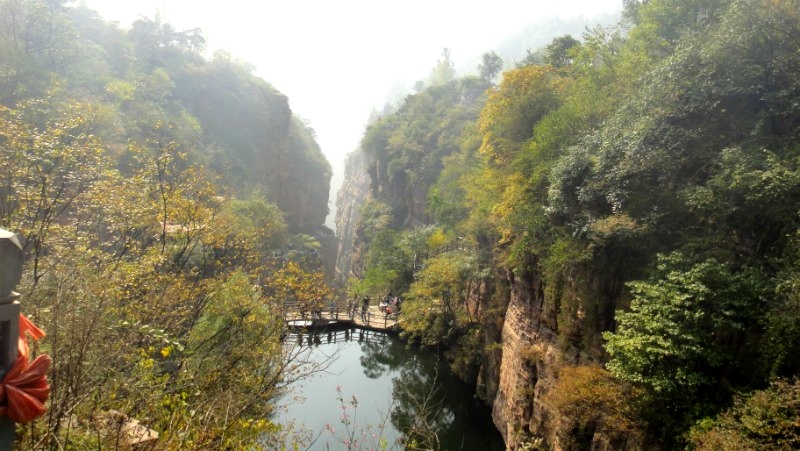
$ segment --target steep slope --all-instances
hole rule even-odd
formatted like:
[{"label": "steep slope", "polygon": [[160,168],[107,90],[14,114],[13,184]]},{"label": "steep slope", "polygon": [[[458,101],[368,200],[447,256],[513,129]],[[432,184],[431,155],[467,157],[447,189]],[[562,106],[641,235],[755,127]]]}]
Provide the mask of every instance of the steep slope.
[{"label": "steep slope", "polygon": [[[798,219],[795,199],[800,193],[797,105],[800,89],[796,70],[800,15],[796,2],[654,0],[627,4],[628,27],[589,36],[558,65],[534,65],[507,72],[499,86],[490,90],[479,118],[452,115],[434,89],[411,98],[395,113],[370,127],[364,141],[371,184],[369,208],[362,211],[362,260],[380,273],[365,276],[363,286],[404,289],[404,336],[422,344],[444,348],[454,370],[477,385],[478,393],[492,405],[494,421],[510,448],[541,446],[554,449],[651,449],[684,447],[691,433],[702,433],[712,417],[729,405],[734,392],[760,389],[776,378],[791,378],[800,373],[800,363],[792,351],[800,344],[797,317]],[[437,141],[444,129],[453,139]],[[756,434],[770,436],[765,427]]]},{"label": "steep slope", "polygon": [[360,251],[356,243],[356,234],[357,226],[360,220],[360,210],[368,195],[370,188],[370,181],[365,163],[365,155],[360,149],[348,155],[345,165],[344,181],[338,193],[336,201],[336,226],[338,233],[337,241],[338,245],[335,273],[335,282],[343,287],[351,277],[359,277],[361,273],[359,269],[353,266],[363,259],[355,253]]},{"label": "steep slope", "polygon": [[[281,207],[291,231],[315,233],[326,217],[331,170],[314,137],[313,131],[294,115],[285,96],[264,80],[252,74],[253,67],[218,51],[210,61],[202,56],[205,43],[200,30],[177,30],[158,18],[137,20],[127,31],[104,21],[94,12],[83,7],[66,6],[61,2],[43,2],[36,0],[19,0],[2,5],[3,16],[15,19],[3,23],[4,33],[0,40],[0,74],[0,104],[11,107],[33,99],[79,99],[93,102],[102,108],[107,127],[102,130],[104,138],[120,149],[120,166],[128,165],[135,158],[125,150],[132,142],[158,144],[181,143],[188,158],[216,172],[231,193],[243,197],[262,196]],[[17,36],[28,36],[24,43]]]},{"label": "steep slope", "polygon": [[311,234],[321,225],[327,213],[327,199],[332,171],[308,128],[294,116],[289,107],[288,98],[263,81],[244,71],[234,63],[225,59],[197,66],[190,71],[174,74],[176,96],[189,113],[198,119],[202,128],[202,140],[206,148],[216,148],[214,164],[228,172],[232,180],[243,189],[259,189],[285,212],[287,222],[293,230]]}]

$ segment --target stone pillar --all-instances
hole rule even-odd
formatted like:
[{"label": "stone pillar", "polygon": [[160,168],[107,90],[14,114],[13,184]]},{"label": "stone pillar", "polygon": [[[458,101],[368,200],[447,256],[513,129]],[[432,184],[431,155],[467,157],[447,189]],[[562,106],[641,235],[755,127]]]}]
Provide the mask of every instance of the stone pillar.
[{"label": "stone pillar", "polygon": [[[4,229],[0,229],[0,381],[16,360],[18,352],[19,324],[20,306],[18,299],[19,295],[15,290],[21,278],[24,256],[18,237],[14,234]],[[0,450],[12,450],[14,445],[15,425],[9,418],[0,418]]]}]

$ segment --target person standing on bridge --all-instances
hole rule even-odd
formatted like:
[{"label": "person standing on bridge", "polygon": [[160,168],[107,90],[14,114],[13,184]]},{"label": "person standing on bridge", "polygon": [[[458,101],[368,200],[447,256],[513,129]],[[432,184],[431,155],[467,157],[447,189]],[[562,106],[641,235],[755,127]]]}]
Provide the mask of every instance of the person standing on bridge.
[{"label": "person standing on bridge", "polygon": [[370,297],[367,295],[365,295],[362,302],[361,313],[361,317],[362,321],[366,323],[367,321],[368,310],[370,302]]},{"label": "person standing on bridge", "polygon": [[350,319],[354,319],[358,304],[358,294],[354,292],[353,298],[349,300],[348,299],[347,311],[348,316],[349,314]]}]

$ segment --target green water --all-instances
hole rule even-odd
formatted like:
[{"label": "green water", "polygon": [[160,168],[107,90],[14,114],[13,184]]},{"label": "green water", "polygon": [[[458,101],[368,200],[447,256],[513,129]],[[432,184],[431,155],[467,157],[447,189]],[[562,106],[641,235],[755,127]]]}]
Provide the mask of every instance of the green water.
[{"label": "green water", "polygon": [[438,449],[488,451],[505,449],[502,439],[491,422],[490,408],[474,398],[470,387],[455,378],[433,352],[406,347],[404,343],[390,334],[355,330],[287,337],[292,343],[301,343],[312,360],[320,361],[333,356],[329,367],[324,371],[293,385],[292,392],[284,395],[277,421],[282,424],[294,423],[303,429],[310,450],[347,449],[347,443],[357,442],[357,449],[379,449],[382,443],[389,449],[402,449],[411,436],[406,432],[414,428],[420,432],[416,437],[424,447],[438,442]]}]

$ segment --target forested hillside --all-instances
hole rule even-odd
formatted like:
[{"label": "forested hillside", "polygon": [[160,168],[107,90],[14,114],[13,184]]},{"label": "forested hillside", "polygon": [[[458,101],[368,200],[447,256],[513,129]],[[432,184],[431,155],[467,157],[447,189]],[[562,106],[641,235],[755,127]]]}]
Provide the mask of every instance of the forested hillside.
[{"label": "forested hillside", "polygon": [[251,67],[222,52],[205,59],[201,30],[177,30],[157,18],[138,20],[127,30],[101,20],[93,11],[57,0],[0,0],[0,226],[19,235],[27,258],[19,290],[23,312],[49,334],[31,352],[51,355],[50,396],[46,416],[17,430],[18,449],[128,449],[127,419],[136,419],[159,434],[158,449],[241,449],[278,439],[279,429],[268,419],[282,387],[308,370],[291,348],[282,345],[285,326],[281,310],[286,299],[311,305],[331,296],[323,277],[319,240],[310,235],[327,236],[323,228],[331,170],[314,139],[313,131],[290,111],[287,98],[253,73]]},{"label": "forested hillside", "polygon": [[361,207],[351,266],[350,291],[404,293],[403,335],[413,341],[443,349],[453,366],[493,408],[494,421],[511,447],[595,449],[792,449],[800,446],[797,403],[800,336],[800,309],[798,287],[800,164],[798,100],[800,96],[800,3],[792,0],[655,0],[625,2],[624,18],[618,26],[590,29],[582,36],[562,36],[517,68],[507,68],[496,86],[491,75],[435,83],[407,99],[398,110],[372,123],[361,144],[372,190]]},{"label": "forested hillside", "polygon": [[[98,135],[122,148],[129,140],[146,141],[157,123],[163,124],[161,133],[186,147],[189,157],[215,173],[237,194],[262,194],[286,213],[288,223],[294,231],[315,232],[326,216],[330,167],[314,140],[313,131],[291,113],[286,97],[263,80],[251,74],[252,67],[219,50],[210,61],[202,56],[205,42],[200,29],[178,30],[158,19],[140,18],[127,31],[103,21],[92,10],[62,6],[63,2],[20,1],[3,1],[2,44],[0,51],[0,104],[13,109],[23,101],[55,102],[76,99],[102,107],[104,115],[98,117]],[[126,162],[129,156],[120,148],[121,161]],[[301,183],[301,174],[316,183]]]}]

